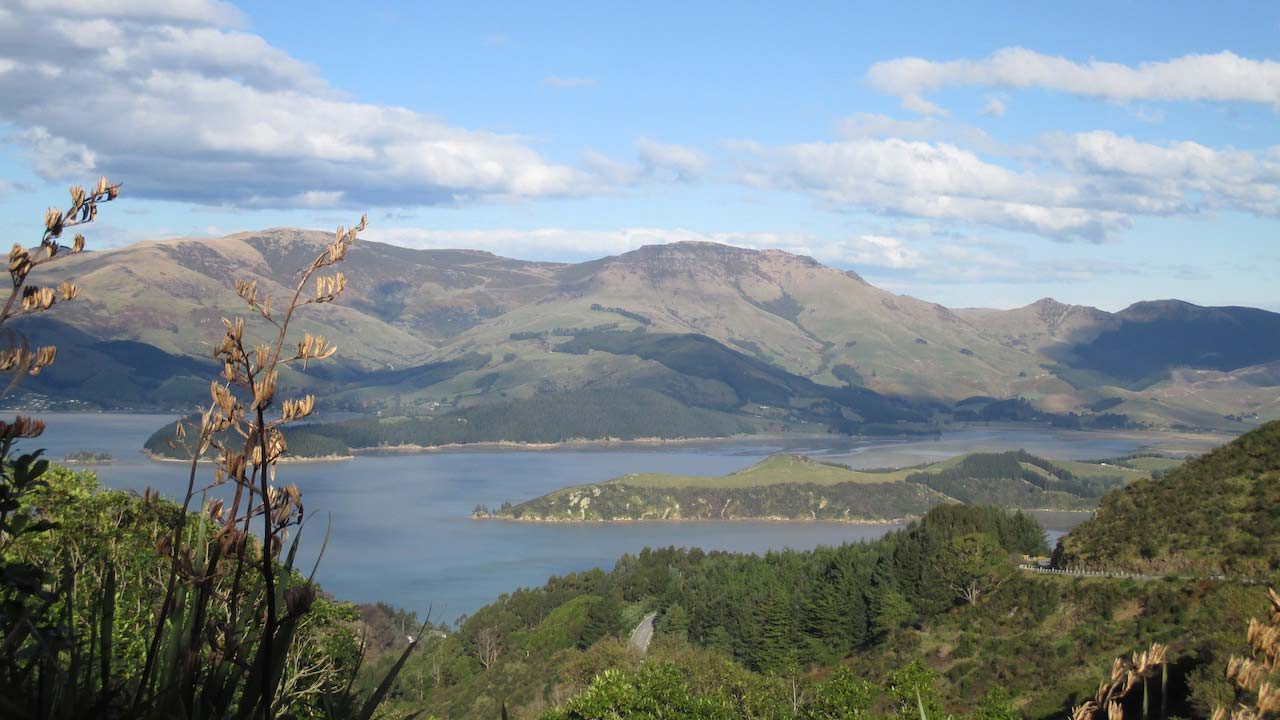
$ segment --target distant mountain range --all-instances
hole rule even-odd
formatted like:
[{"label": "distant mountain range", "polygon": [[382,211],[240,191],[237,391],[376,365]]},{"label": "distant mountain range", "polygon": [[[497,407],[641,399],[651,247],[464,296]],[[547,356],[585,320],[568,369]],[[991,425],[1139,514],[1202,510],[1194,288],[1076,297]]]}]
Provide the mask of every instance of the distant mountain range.
[{"label": "distant mountain range", "polygon": [[[327,409],[378,410],[385,415],[438,415],[554,394],[592,391],[660,393],[686,407],[747,419],[757,429],[855,428],[871,423],[923,426],[954,414],[971,419],[1037,419],[1244,430],[1263,418],[1280,416],[1280,315],[1246,307],[1204,308],[1177,301],[1143,302],[1116,313],[1044,300],[1013,310],[952,309],[874,287],[855,274],[781,251],[755,251],[708,243],[659,245],[579,264],[527,262],[469,250],[417,250],[361,241],[341,268],[350,281],[342,302],[310,312],[300,326],[336,342],[341,360],[286,379],[293,386],[323,392]],[[232,280],[248,277],[281,302],[297,270],[330,238],[325,232],[276,229],[218,238],[159,241],[77,256],[51,266],[42,283],[73,279],[82,289],[78,301],[18,326],[35,341],[59,343],[58,364],[22,387],[27,402],[60,406],[190,409],[207,396],[211,346],[221,333],[220,318],[243,312]]]}]

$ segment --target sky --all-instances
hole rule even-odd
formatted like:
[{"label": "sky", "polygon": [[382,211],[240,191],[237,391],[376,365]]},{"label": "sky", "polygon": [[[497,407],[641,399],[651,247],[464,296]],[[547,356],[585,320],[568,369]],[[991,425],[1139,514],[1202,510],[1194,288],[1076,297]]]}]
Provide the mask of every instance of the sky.
[{"label": "sky", "polygon": [[15,236],[39,237],[45,206],[66,203],[68,184],[93,184],[100,174],[123,184],[123,194],[86,233],[92,249],[176,236],[211,236],[281,226],[331,229],[369,214],[368,239],[421,248],[468,247],[524,259],[579,261],[664,242],[700,240],[807,254],[891,290],[954,306],[1016,307],[1044,297],[1116,310],[1138,300],[1176,298],[1207,305],[1280,306],[1280,4],[1270,3],[919,3],[646,3],[225,2],[209,0],[0,0],[0,218]]}]

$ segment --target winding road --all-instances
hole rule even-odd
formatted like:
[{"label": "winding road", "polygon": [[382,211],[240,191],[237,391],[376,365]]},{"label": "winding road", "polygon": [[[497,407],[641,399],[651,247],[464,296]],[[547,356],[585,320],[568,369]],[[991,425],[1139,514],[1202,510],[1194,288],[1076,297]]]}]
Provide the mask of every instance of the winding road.
[{"label": "winding road", "polygon": [[1249,584],[1255,584],[1261,581],[1252,578],[1228,576],[1224,575],[1189,576],[1153,575],[1135,573],[1121,572],[1050,568],[1031,564],[1019,564],[1019,569],[1024,571],[1044,574],[1075,577],[1097,577],[1151,581],[1156,581],[1169,579],[1192,580],[1234,581]]},{"label": "winding road", "polygon": [[654,621],[656,617],[656,613],[648,613],[640,622],[636,627],[631,634],[629,644],[631,648],[635,650],[642,656],[647,652],[647,648],[652,638],[654,631]]}]

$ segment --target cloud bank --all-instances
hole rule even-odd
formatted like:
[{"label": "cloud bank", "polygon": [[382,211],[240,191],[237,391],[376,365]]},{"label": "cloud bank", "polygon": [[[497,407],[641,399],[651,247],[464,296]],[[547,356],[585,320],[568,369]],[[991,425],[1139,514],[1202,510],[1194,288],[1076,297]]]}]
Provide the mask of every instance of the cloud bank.
[{"label": "cloud bank", "polygon": [[937,62],[909,56],[873,64],[866,77],[872,87],[901,99],[904,109],[927,114],[941,114],[944,110],[924,98],[925,94],[949,87],[994,87],[1021,90],[1035,88],[1125,102],[1137,100],[1240,102],[1267,104],[1280,111],[1280,62],[1245,58],[1228,51],[1212,54],[1192,54],[1164,61],[1142,63],[1136,66],[1093,60],[1078,62],[1012,46],[980,59],[966,59]]},{"label": "cloud bank", "polygon": [[248,207],[306,207],[320,205],[434,205],[475,199],[568,196],[591,192],[599,182],[584,171],[547,160],[519,136],[465,129],[408,109],[355,102],[338,93],[312,68],[256,35],[238,30],[239,14],[228,4],[209,0],[113,0],[19,0],[0,10],[0,119],[20,129],[17,136],[38,173],[52,181],[101,173],[128,184],[131,195]]}]

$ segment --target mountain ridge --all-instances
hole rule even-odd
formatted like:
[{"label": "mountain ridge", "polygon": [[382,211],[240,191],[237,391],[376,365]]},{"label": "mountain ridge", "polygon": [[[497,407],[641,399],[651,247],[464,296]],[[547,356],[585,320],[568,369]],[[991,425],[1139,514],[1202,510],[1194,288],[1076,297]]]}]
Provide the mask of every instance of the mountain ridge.
[{"label": "mountain ridge", "polygon": [[[347,393],[356,405],[383,406],[392,397],[420,409],[432,403],[471,403],[577,389],[595,384],[703,386],[699,393],[724,390],[678,374],[654,359],[592,350],[579,356],[555,351],[555,346],[592,330],[699,335],[822,386],[858,388],[915,401],[952,403],[974,396],[1027,399],[1044,411],[1088,413],[1101,403],[1148,425],[1247,429],[1233,418],[1280,416],[1280,404],[1255,390],[1272,377],[1266,364],[1280,360],[1280,343],[1259,342],[1249,334],[1280,327],[1280,315],[1252,308],[1203,308],[1179,301],[1150,301],[1113,313],[1045,298],[1015,309],[952,308],[874,287],[854,271],[831,268],[806,255],[698,242],[655,245],[580,263],[530,262],[467,249],[417,249],[361,240],[343,264],[349,287],[342,301],[298,326],[336,340],[340,347],[338,373],[345,376],[488,356],[484,365],[419,387],[400,381],[395,388]],[[202,359],[221,332],[220,318],[243,312],[231,286],[234,278],[248,277],[279,300],[291,290],[296,271],[332,238],[328,233],[280,227],[207,239],[185,238],[151,241],[75,257],[51,267],[39,282],[75,281],[82,295],[73,309],[57,307],[49,317],[101,342],[141,342],[169,355]],[[1129,368],[1123,362],[1137,347],[1179,347],[1179,365],[1152,361]],[[36,390],[52,399],[76,397],[76,389],[51,374]],[[1215,355],[1201,335],[1222,346]],[[24,324],[37,337],[40,321]],[[1205,372],[1220,373],[1207,384]]]}]

